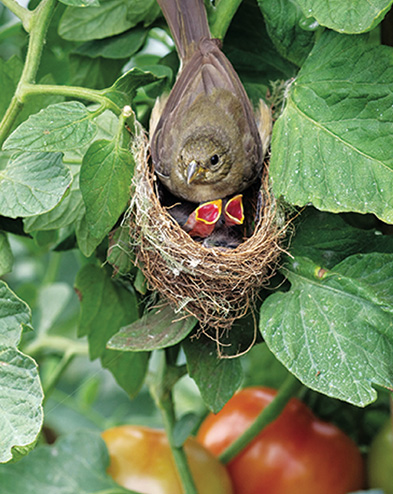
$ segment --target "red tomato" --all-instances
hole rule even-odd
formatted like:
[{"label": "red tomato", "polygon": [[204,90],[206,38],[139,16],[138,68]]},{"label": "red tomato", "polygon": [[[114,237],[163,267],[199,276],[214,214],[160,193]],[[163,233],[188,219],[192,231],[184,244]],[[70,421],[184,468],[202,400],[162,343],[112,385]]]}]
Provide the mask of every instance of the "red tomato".
[{"label": "red tomato", "polygon": [[[361,489],[364,485],[364,464],[360,453],[355,443],[345,434],[334,425],[320,420],[314,416],[310,409],[297,399],[292,398],[280,416],[270,424],[236,457],[227,466],[236,494],[344,494]],[[214,454],[219,455],[253,422],[256,417],[273,399],[277,391],[264,387],[245,388],[233,396],[218,414],[210,414],[203,423],[197,436],[198,440]]]},{"label": "red tomato", "polygon": [[[166,436],[164,431],[138,426],[125,425],[106,430],[102,434],[110,455],[110,465],[107,471],[115,481],[124,487],[146,494],[184,494]],[[189,438],[185,444],[185,450],[196,485],[199,494],[232,494],[233,492],[229,476],[225,468],[215,457],[193,438]]]}]

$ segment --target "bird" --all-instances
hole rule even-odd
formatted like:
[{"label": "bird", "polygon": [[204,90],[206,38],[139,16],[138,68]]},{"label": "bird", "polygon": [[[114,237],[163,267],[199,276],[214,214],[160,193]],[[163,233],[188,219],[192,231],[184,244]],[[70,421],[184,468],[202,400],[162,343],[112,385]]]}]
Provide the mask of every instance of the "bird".
[{"label": "bird", "polygon": [[244,219],[243,196],[242,194],[239,194],[226,201],[223,212],[225,224],[227,227],[234,226],[243,225]]},{"label": "bird", "polygon": [[[200,204],[238,194],[247,189],[261,174],[265,151],[251,103],[235,70],[221,49],[221,42],[217,39],[212,39],[203,0],[158,0],[171,32],[181,61],[180,71],[169,95],[164,99],[159,100],[152,114],[150,126],[150,150],[153,167],[159,180],[177,198],[194,203]],[[262,126],[269,127],[268,114],[264,112]]]},{"label": "bird", "polygon": [[221,216],[222,210],[222,199],[207,202],[202,204],[195,209],[188,218],[182,228],[192,237],[206,238],[213,232]]}]

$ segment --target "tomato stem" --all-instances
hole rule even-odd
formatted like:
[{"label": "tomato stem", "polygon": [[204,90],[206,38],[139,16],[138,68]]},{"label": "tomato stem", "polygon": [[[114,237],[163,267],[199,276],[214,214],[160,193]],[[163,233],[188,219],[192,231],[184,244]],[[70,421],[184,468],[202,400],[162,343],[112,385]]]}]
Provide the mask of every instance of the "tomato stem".
[{"label": "tomato stem", "polygon": [[25,30],[29,33],[30,22],[32,14],[33,13],[26,8],[20,5],[17,1],[13,0],[2,0],[2,3],[13,13],[21,20]]},{"label": "tomato stem", "polygon": [[176,466],[185,494],[198,494],[189,466],[187,458],[183,447],[175,444],[174,433],[175,417],[173,404],[172,393],[169,393],[161,402],[161,407],[165,429]]},{"label": "tomato stem", "polygon": [[154,386],[149,387],[153,396],[162,414],[165,430],[180,479],[185,494],[198,494],[189,466],[188,461],[183,446],[179,446],[175,440],[174,432],[176,421],[172,392],[172,388],[179,378],[184,374],[184,367],[175,365],[175,358],[170,349],[166,349],[161,355],[161,359],[159,367],[155,377]]},{"label": "tomato stem", "polygon": [[265,407],[248,429],[231,444],[219,457],[222,463],[226,464],[239,454],[262,430],[265,427],[275,420],[281,413],[290,399],[298,392],[302,385],[291,373],[288,376],[282,385],[273,401]]},{"label": "tomato stem", "polygon": [[[1,146],[11,130],[19,114],[24,106],[24,95],[23,88],[25,84],[34,84],[39,65],[48,27],[56,5],[56,0],[42,0],[33,12],[21,7],[16,7],[17,2],[11,1],[7,1],[7,6],[15,12],[21,19],[25,28],[30,34],[26,58],[23,70],[17,88],[9,106],[0,124],[0,146]],[[18,10],[17,14],[14,9]]]}]

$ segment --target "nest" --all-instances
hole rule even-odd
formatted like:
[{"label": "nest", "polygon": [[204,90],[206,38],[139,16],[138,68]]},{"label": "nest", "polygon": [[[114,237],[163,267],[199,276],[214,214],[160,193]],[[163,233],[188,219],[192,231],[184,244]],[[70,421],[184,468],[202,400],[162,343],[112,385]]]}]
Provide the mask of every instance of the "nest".
[{"label": "nest", "polygon": [[148,143],[145,135],[140,128],[134,144],[135,170],[131,203],[128,215],[131,227],[131,237],[136,253],[136,262],[144,274],[151,288],[157,291],[170,302],[178,312],[196,317],[204,330],[212,326],[216,330],[216,334],[231,327],[234,321],[244,316],[255,300],[258,292],[267,282],[277,264],[281,252],[280,241],[283,237],[285,229],[273,197],[269,192],[267,174],[263,177],[259,194],[260,210],[253,234],[235,248],[206,247],[191,238],[179,225],[162,205],[157,195],[157,180],[149,164]]}]

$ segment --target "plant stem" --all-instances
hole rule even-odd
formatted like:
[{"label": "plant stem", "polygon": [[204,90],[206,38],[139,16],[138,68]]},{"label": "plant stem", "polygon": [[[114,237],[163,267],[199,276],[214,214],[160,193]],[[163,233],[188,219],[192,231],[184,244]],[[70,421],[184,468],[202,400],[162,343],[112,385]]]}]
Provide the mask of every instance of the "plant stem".
[{"label": "plant stem", "polygon": [[212,12],[210,16],[210,28],[212,37],[222,39],[224,38],[228,28],[242,0],[220,0],[216,7]]},{"label": "plant stem", "polygon": [[179,447],[175,443],[173,434],[175,421],[176,421],[174,411],[172,393],[168,392],[160,399],[160,406],[162,413],[165,428],[166,432],[173,456],[181,481],[185,494],[198,494],[189,466],[187,458],[183,447]]},{"label": "plant stem", "polygon": [[112,110],[116,115],[120,114],[121,110],[118,106],[105,96],[101,90],[96,90],[77,86],[45,85],[27,83],[23,85],[23,94],[25,97],[37,94],[52,94],[86,100],[98,103]]},{"label": "plant stem", "polygon": [[173,386],[184,374],[184,367],[175,365],[178,349],[174,351],[170,349],[157,352],[157,364],[155,369],[150,376],[150,392],[162,414],[165,430],[182,486],[185,494],[198,494],[189,466],[188,461],[183,446],[178,446],[175,441],[174,436],[174,429],[176,422],[172,393]]},{"label": "plant stem", "polygon": [[[26,58],[23,71],[14,95],[0,125],[0,146],[1,146],[11,130],[24,104],[24,85],[28,83],[33,84],[38,70],[46,34],[57,0],[42,0],[35,10],[30,12],[20,6],[19,12],[22,16],[20,8],[29,13],[29,26],[30,36]],[[8,7],[18,5],[14,0],[6,0]],[[24,15],[26,21],[27,23],[27,15]]]},{"label": "plant stem", "polygon": [[32,12],[27,9],[19,4],[14,0],[1,0],[4,5],[21,20],[24,28],[28,33],[30,29],[30,24],[32,13]]},{"label": "plant stem", "polygon": [[219,459],[225,464],[232,460],[236,456],[261,432],[264,427],[265,427],[277,418],[285,407],[288,402],[298,391],[302,385],[292,374],[289,374],[273,401],[267,406],[263,410],[247,430],[239,437],[220,455]]},{"label": "plant stem", "polygon": [[54,371],[51,375],[49,380],[45,383],[44,390],[44,396],[45,396],[44,400],[45,402],[54,389],[57,383],[64,372],[68,367],[73,360],[76,355],[77,354],[72,351],[66,351]]},{"label": "plant stem", "polygon": [[31,356],[35,358],[40,354],[46,351],[64,353],[70,352],[76,355],[88,355],[88,345],[83,342],[72,340],[72,339],[56,335],[47,335],[47,334],[38,338],[24,348],[23,351]]}]

